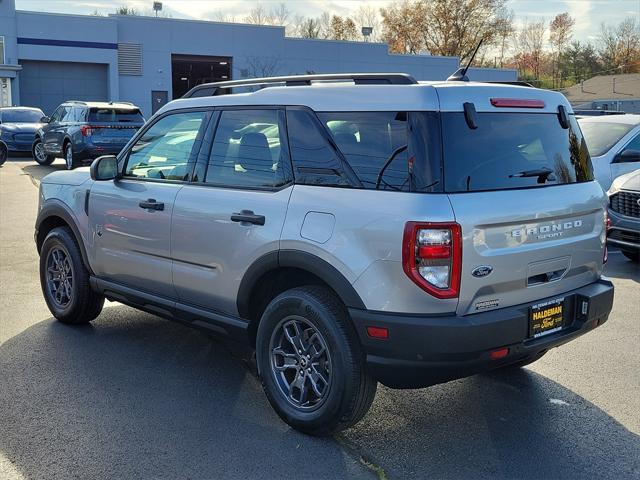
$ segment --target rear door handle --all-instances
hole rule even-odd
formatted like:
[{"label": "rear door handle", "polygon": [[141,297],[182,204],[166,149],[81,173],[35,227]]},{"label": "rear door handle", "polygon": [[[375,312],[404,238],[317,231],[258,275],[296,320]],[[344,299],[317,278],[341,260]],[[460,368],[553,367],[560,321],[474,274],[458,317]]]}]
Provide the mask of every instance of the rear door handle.
[{"label": "rear door handle", "polygon": [[249,223],[257,225],[265,225],[265,216],[261,215],[256,215],[253,211],[249,210],[242,210],[238,213],[232,213],[231,218],[232,222]]},{"label": "rear door handle", "polygon": [[149,199],[146,201],[142,201],[139,203],[139,207],[144,209],[151,210],[156,210],[160,211],[164,210],[164,203],[158,202],[154,199]]}]

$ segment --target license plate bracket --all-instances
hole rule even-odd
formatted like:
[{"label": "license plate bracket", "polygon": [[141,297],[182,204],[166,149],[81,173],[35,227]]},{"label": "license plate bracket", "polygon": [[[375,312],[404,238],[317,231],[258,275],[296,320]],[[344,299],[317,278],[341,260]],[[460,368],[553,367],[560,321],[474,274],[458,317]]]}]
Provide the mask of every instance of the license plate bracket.
[{"label": "license plate bracket", "polygon": [[539,338],[562,330],[566,324],[566,312],[565,298],[563,297],[540,303],[529,307],[529,338]]}]

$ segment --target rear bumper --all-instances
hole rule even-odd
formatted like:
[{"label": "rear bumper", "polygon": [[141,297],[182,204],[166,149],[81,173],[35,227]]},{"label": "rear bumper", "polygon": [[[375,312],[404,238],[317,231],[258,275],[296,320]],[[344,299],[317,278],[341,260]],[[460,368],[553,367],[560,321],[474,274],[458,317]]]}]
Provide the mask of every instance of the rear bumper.
[{"label": "rear bumper", "polygon": [[84,146],[81,150],[74,152],[74,157],[77,161],[89,163],[96,158],[106,155],[117,155],[127,143],[120,145],[98,146],[92,145],[88,145]]},{"label": "rear bumper", "polygon": [[609,217],[611,221],[611,225],[607,232],[607,244],[627,250],[640,250],[640,218],[628,217],[609,209]]},{"label": "rear bumper", "polygon": [[[546,300],[465,316],[412,316],[349,309],[366,356],[367,368],[381,383],[394,388],[419,388],[468,376],[536,356],[551,348],[561,345],[583,334],[605,322],[612,308],[614,289],[611,282],[602,279],[594,283],[555,297],[564,296],[570,322],[563,330],[535,339],[528,337],[529,327],[529,305]],[[385,327],[389,332],[389,338],[384,341],[367,336],[366,326]],[[492,350],[509,347],[509,355],[499,360],[492,360],[489,355]],[[588,301],[588,310],[585,316],[577,310],[584,300]]]}]

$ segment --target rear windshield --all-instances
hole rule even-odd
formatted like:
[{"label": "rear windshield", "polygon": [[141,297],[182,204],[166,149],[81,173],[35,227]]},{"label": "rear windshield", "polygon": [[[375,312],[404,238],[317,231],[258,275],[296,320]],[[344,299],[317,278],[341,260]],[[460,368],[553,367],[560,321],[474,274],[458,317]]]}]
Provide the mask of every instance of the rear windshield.
[{"label": "rear windshield", "polygon": [[605,122],[579,122],[582,131],[590,153],[593,157],[603,155],[609,151],[612,147],[634,127],[634,125],[621,123]]},{"label": "rear windshield", "polygon": [[143,123],[144,119],[140,111],[136,109],[99,108],[91,108],[89,114],[88,122],[122,123]]},{"label": "rear windshield", "polygon": [[441,191],[440,175],[439,123],[436,113],[396,112],[322,112],[317,115],[330,132],[334,141],[364,188],[369,189],[400,191],[427,192]]},{"label": "rear windshield", "polygon": [[591,162],[587,148],[575,118],[570,115],[570,129],[562,129],[556,114],[490,113],[477,113],[477,129],[470,129],[466,123],[464,113],[441,113],[444,162],[445,191],[450,192],[462,192],[534,187],[590,181],[593,177]]}]

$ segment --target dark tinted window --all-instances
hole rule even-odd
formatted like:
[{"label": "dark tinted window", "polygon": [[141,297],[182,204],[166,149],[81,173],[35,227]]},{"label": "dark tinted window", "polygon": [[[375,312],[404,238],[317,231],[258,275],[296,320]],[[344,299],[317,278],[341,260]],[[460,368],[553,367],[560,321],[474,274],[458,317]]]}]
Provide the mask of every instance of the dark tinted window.
[{"label": "dark tinted window", "polygon": [[593,179],[590,157],[575,118],[570,115],[570,129],[561,128],[556,114],[478,113],[478,128],[474,130],[467,126],[463,113],[443,113],[441,117],[444,149],[444,172],[446,191],[457,192],[532,187],[588,181]]},{"label": "dark tinted window", "polygon": [[5,110],[0,110],[0,120],[4,123],[39,123],[41,119],[44,115],[42,111],[39,110],[7,109]]},{"label": "dark tinted window", "polygon": [[[422,192],[440,191],[439,183],[441,166],[439,122],[437,114],[426,112],[322,112],[317,114],[341,152],[357,180],[357,184],[367,189]],[[311,137],[307,135],[303,140],[309,142]]]},{"label": "dark tinted window", "polygon": [[101,108],[91,108],[89,112],[88,122],[123,123],[143,123],[144,119],[140,111],[131,109]]},{"label": "dark tinted window", "polygon": [[338,154],[328,140],[328,133],[322,130],[322,126],[310,111],[298,109],[287,109],[287,123],[291,153],[295,169],[296,182],[304,184],[321,185],[348,186],[354,184],[348,178]]},{"label": "dark tinted window", "polygon": [[274,109],[257,110],[232,110],[222,111],[215,135],[206,175],[205,182],[223,186],[244,187],[275,187],[283,185],[290,181],[285,144],[282,139],[284,120],[284,112]]}]

